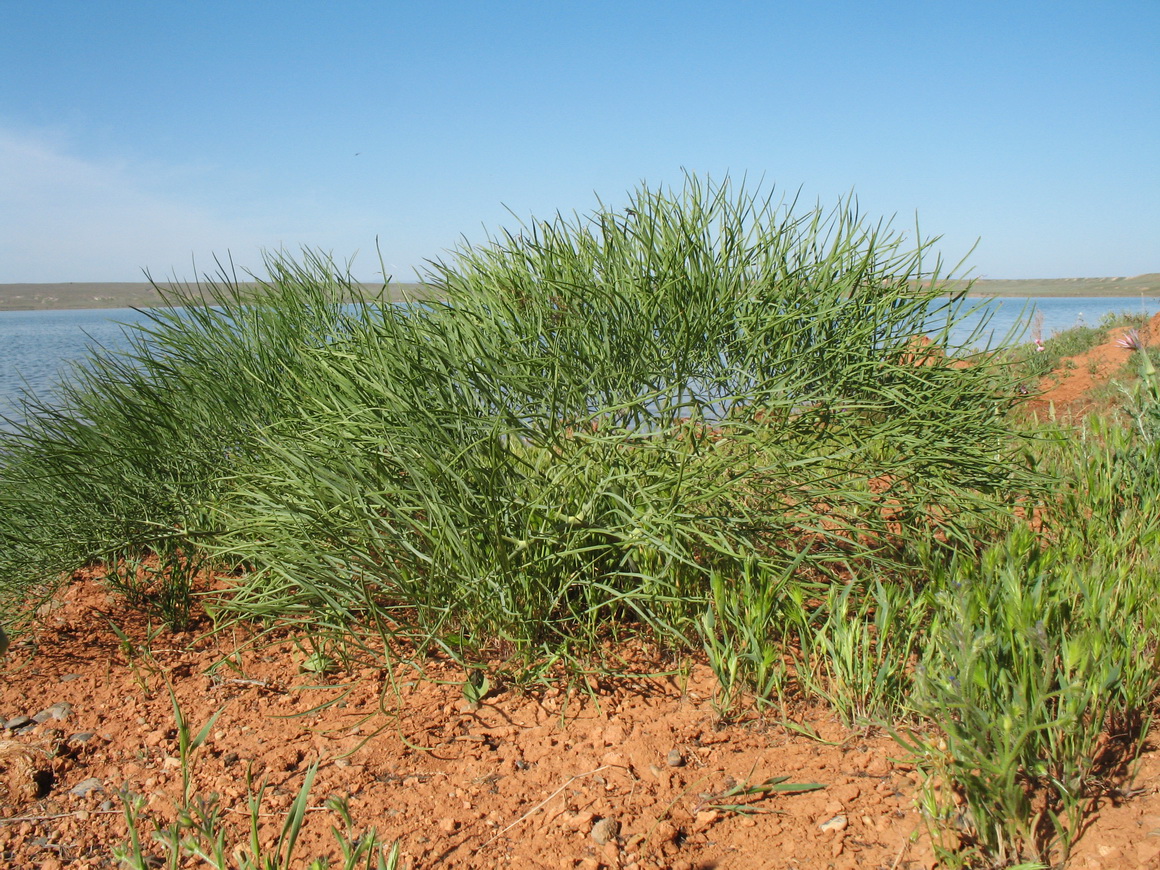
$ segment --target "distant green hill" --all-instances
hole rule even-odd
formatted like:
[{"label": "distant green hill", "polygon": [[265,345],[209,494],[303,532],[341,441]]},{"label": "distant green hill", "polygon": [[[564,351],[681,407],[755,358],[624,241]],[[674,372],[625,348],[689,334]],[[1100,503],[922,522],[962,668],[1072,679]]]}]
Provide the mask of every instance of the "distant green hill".
[{"label": "distant green hill", "polygon": [[[161,299],[153,285],[144,282],[108,283],[42,283],[0,284],[0,310],[33,310],[153,307],[160,304]],[[971,296],[1028,297],[1132,297],[1141,296],[1160,297],[1160,272],[1126,278],[1087,278],[1014,280],[982,279],[975,281],[970,290]],[[424,285],[416,283],[392,283],[388,289],[388,296],[392,299],[425,297]],[[369,294],[377,293],[381,285],[363,285]],[[951,284],[960,288],[966,286],[965,280]],[[166,282],[161,287],[171,287]]]},{"label": "distant green hill", "polygon": [[1160,296],[1160,273],[1151,273],[1132,277],[1006,280],[1000,279],[979,279],[971,287],[971,295],[980,296],[1023,297],[1115,297]]},{"label": "distant green hill", "polygon": [[[155,307],[161,304],[161,297],[152,284],[144,282],[108,283],[71,283],[38,283],[0,284],[0,310],[38,310],[124,308],[132,307],[143,308]],[[414,283],[391,283],[388,290],[389,299],[396,300],[407,296],[423,298],[424,285]],[[382,285],[363,285],[369,296],[377,293]],[[167,282],[159,282],[159,286],[170,290],[174,285]]]}]

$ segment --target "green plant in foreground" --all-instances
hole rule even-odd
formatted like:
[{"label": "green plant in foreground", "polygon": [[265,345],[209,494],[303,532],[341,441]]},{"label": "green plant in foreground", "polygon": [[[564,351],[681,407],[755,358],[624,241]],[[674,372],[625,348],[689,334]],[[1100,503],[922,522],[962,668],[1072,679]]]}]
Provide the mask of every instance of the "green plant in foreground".
[{"label": "green plant in foreground", "polygon": [[[928,332],[941,344],[964,313],[961,299],[946,301],[937,281],[923,283],[925,242],[912,248],[886,226],[865,221],[851,202],[798,214],[763,195],[690,177],[680,190],[639,189],[625,209],[534,223],[457,252],[427,277],[437,300],[421,306],[366,308],[346,320],[346,334],[302,353],[284,380],[294,399],[260,435],[213,509],[214,551],[255,569],[223,595],[217,612],[257,618],[302,618],[339,632],[372,623],[392,640],[439,647],[467,665],[499,646],[524,659],[548,649],[593,650],[611,633],[645,626],[663,643],[688,645],[713,595],[713,576],[728,583],[750,569],[777,578],[801,555],[801,576],[825,579],[851,567],[888,570],[906,556],[901,542],[942,532],[948,547],[973,546],[973,531],[1001,517],[1006,493],[1025,488],[1003,415],[1018,399],[1008,369],[981,356],[968,368],[939,353],[916,365],[913,339]],[[732,605],[714,611],[712,631],[748,656],[765,657],[744,626],[724,626]],[[764,696],[780,664],[755,662]]]},{"label": "green plant in foreground", "polygon": [[[919,679],[918,708],[938,729],[938,734],[897,734],[928,779],[922,802],[946,861],[961,862],[975,858],[1004,867],[1026,861],[1045,865],[1065,860],[1109,769],[1109,753],[1101,742],[1110,724],[1137,720],[1155,692],[1154,650],[1155,606],[1137,570],[1132,565],[1102,563],[1100,549],[1085,554],[1095,562],[1089,565],[1067,538],[1043,549],[1029,529],[1018,526],[1009,538],[984,553],[980,561],[955,561],[937,581],[936,610]],[[1126,735],[1128,753],[1144,731]]]},{"label": "green plant in foreground", "polygon": [[[317,761],[305,771],[302,787],[290,806],[278,838],[272,846],[263,845],[260,827],[266,784],[264,779],[255,790],[249,770],[247,774],[249,828],[247,840],[237,843],[217,795],[193,796],[192,762],[194,754],[205,742],[222,710],[218,710],[194,736],[170,686],[177,733],[182,789],[174,823],[154,830],[153,839],[163,850],[168,868],[188,867],[191,860],[200,861],[213,870],[291,870],[303,865],[295,859],[295,849],[309,806],[310,791],[319,766]],[[342,855],[341,870],[396,870],[400,857],[398,842],[387,847],[373,830],[360,834],[355,830],[346,800],[331,797],[325,806],[337,815],[344,826],[331,828]],[[157,864],[141,838],[144,798],[125,789],[120,792],[130,843],[113,849],[113,857],[131,870],[153,870]],[[314,859],[308,866],[309,870],[328,870],[330,864],[323,859]]]},{"label": "green plant in foreground", "polygon": [[870,582],[853,581],[831,586],[818,609],[821,619],[809,616],[798,622],[797,639],[802,654],[796,670],[805,693],[823,698],[848,726],[891,722],[908,707],[915,658],[922,647],[926,626],[930,618],[929,590],[908,588],[907,583],[892,579],[873,578]]},{"label": "green plant in foreground", "polygon": [[1160,441],[1160,377],[1148,349],[1141,340],[1137,330],[1131,328],[1118,342],[1119,346],[1132,350],[1138,361],[1140,379],[1137,388],[1128,394],[1129,402],[1128,409],[1141,436],[1150,443]]},{"label": "green plant in foreground", "polygon": [[801,574],[813,578],[889,569],[905,558],[904,541],[939,534],[949,547],[972,546],[974,532],[1001,517],[1006,494],[1026,487],[1003,415],[1018,399],[1009,369],[981,355],[964,368],[948,352],[915,358],[915,337],[928,334],[940,346],[967,312],[962,295],[948,297],[928,240],[914,240],[861,216],[853,200],[803,211],[741,186],[689,177],[679,189],[639,188],[623,209],[538,221],[457,251],[425,276],[432,298],[409,306],[369,299],[325,257],[268,258],[268,277],[251,293],[230,276],[175,293],[144,325],[130,328],[130,352],[97,354],[74,372],[58,404],[30,399],[20,431],[0,445],[0,608],[26,611],[68,571],[112,553],[171,555],[149,602],[175,627],[184,621],[190,571],[206,555],[245,569],[210,602],[216,619],[302,620],[327,637],[373,630],[387,642],[440,648],[469,665],[501,647],[526,661],[547,649],[583,655],[613,634],[647,628],[661,643],[687,646],[711,596],[711,576],[737,577],[749,562],[776,577],[802,553]]}]

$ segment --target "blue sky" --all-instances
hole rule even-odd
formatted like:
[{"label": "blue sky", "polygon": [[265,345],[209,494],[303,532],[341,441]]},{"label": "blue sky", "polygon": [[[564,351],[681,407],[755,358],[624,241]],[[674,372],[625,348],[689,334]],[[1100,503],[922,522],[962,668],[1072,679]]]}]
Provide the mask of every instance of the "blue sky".
[{"label": "blue sky", "polygon": [[618,204],[637,184],[680,185],[684,168],[703,176],[741,178],[830,206],[852,190],[866,215],[894,217],[897,229],[941,236],[946,259],[968,257],[969,274],[1000,278],[1130,275],[1160,270],[1160,3],[1156,2],[696,2],[550,2],[349,2],[0,0],[0,282],[131,281],[212,271],[215,254],[257,271],[264,250],[314,248],[330,251],[364,281],[380,278],[376,238],[389,273],[407,281],[426,260],[522,219]]}]

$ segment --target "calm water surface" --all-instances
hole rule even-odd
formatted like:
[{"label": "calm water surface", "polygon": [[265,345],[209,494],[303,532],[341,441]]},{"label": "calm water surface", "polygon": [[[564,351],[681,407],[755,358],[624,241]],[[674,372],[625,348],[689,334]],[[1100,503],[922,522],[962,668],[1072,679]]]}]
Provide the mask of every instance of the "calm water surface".
[{"label": "calm water surface", "polygon": [[[1079,326],[1097,326],[1107,314],[1140,313],[1150,316],[1160,313],[1160,298],[1148,297],[1057,297],[1023,298],[1012,297],[1004,299],[970,299],[968,303],[985,303],[985,309],[991,316],[977,344],[999,345],[1014,330],[1026,328],[1020,340],[1029,341],[1035,338],[1048,339],[1054,334]],[[980,313],[970,318],[952,334],[953,341],[967,342],[970,331],[984,315]]]},{"label": "calm water surface", "polygon": [[127,346],[121,323],[141,322],[145,316],[132,309],[99,309],[94,310],[36,311],[0,312],[0,415],[10,416],[14,409],[14,402],[24,388],[38,394],[45,394],[66,373],[70,363],[83,360],[93,344],[113,349]]},{"label": "calm water surface", "polygon": [[[14,402],[24,387],[40,395],[49,391],[73,362],[83,360],[92,344],[114,349],[127,346],[122,324],[144,321],[144,315],[131,309],[90,310],[0,312],[0,415],[12,416],[16,409]],[[975,343],[997,344],[1021,323],[1028,327],[1023,340],[1033,339],[1037,324],[1036,311],[1043,316],[1038,328],[1043,338],[1078,325],[1096,326],[1109,313],[1140,312],[1150,315],[1160,312],[1160,299],[1135,297],[1053,298],[1032,299],[1012,298],[986,302],[992,315],[985,332]],[[968,323],[952,335],[954,341],[965,342],[979,315]]]}]

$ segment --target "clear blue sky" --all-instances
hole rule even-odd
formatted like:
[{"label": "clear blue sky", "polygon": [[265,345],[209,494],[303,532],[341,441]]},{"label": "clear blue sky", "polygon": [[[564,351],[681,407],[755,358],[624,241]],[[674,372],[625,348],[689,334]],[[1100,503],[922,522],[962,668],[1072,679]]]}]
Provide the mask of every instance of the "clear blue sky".
[{"label": "clear blue sky", "polygon": [[240,266],[259,270],[262,250],[308,246],[330,251],[364,280],[378,279],[377,236],[389,272],[406,281],[427,258],[524,217],[592,209],[597,197],[614,206],[637,184],[680,185],[683,167],[700,175],[742,177],[830,205],[852,189],[864,213],[942,237],[945,257],[957,261],[978,241],[969,273],[998,278],[1131,275],[1160,269],[1160,1],[1137,2],[789,2],[588,0],[349,2],[0,0],[0,282],[142,281],[142,270],[190,279],[229,253]]}]

